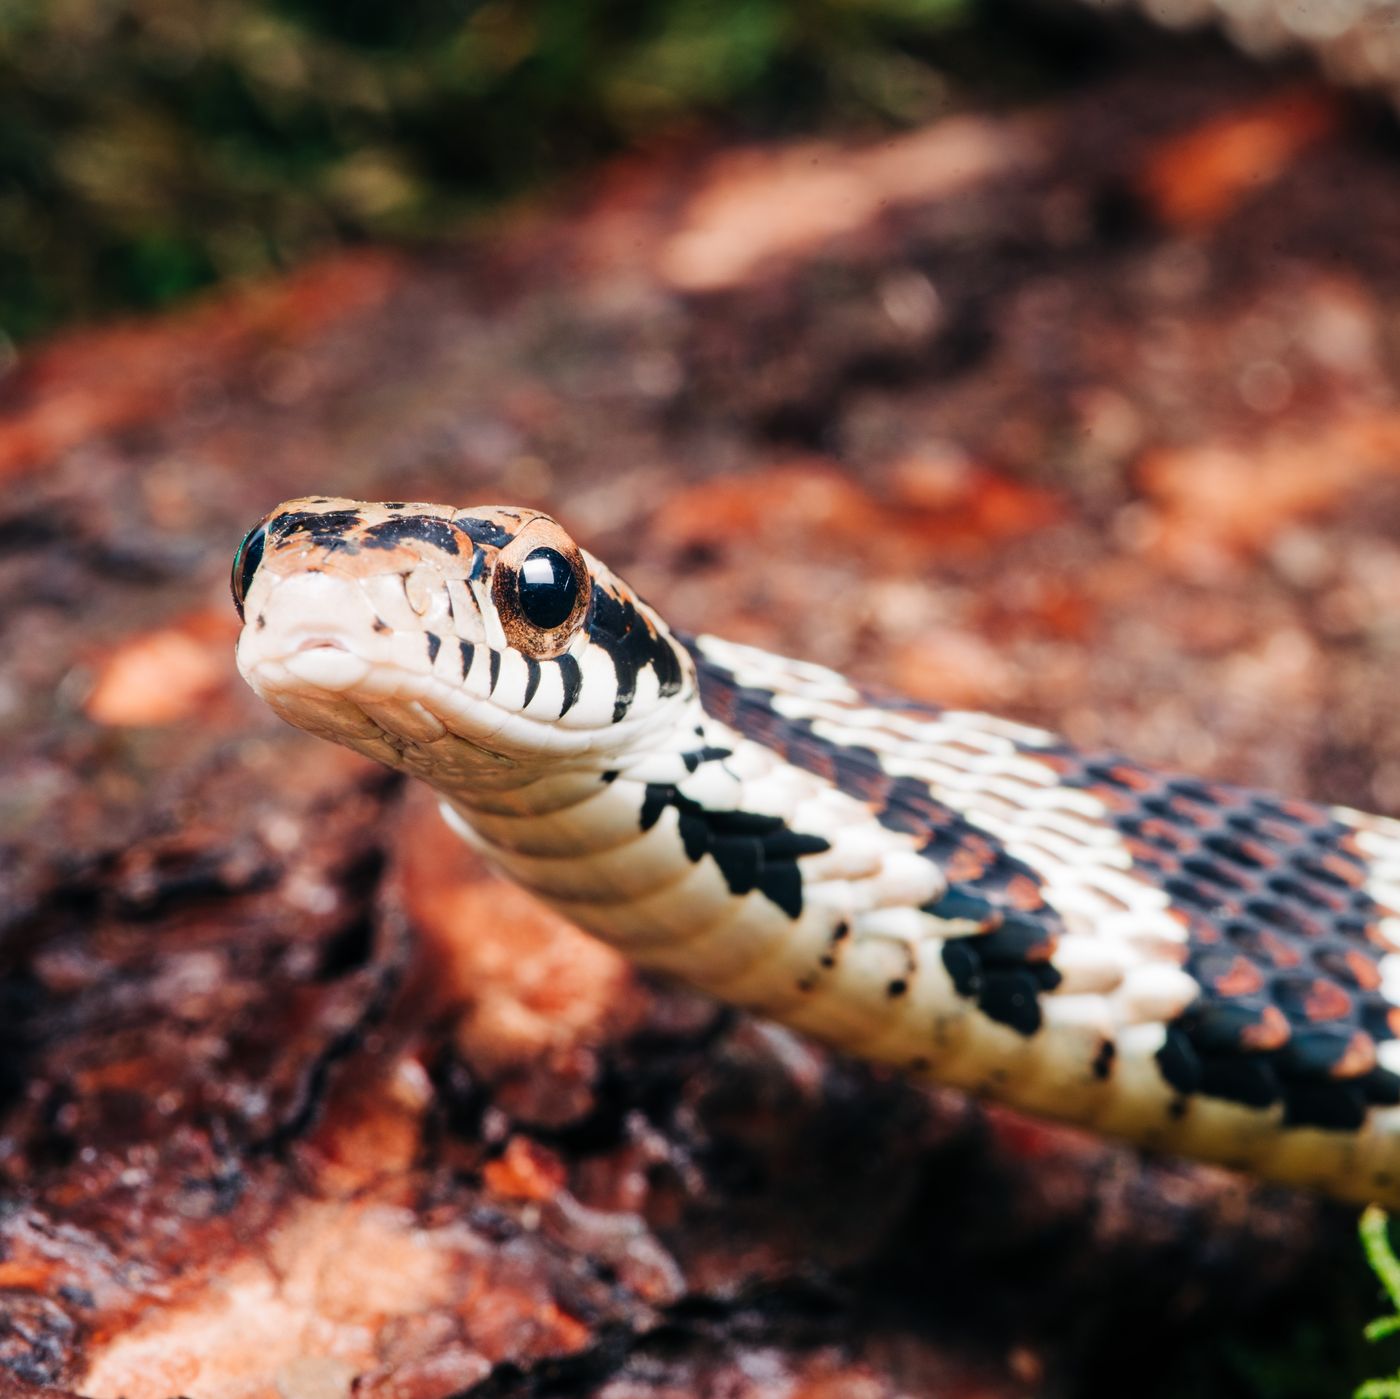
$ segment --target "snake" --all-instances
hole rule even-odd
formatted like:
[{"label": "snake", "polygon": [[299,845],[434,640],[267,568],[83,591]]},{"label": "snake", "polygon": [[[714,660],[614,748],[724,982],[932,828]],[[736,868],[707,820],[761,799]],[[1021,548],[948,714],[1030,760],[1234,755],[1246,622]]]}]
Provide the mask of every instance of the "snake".
[{"label": "snake", "polygon": [[1162,770],[993,715],[914,702],[859,687],[831,669],[707,635],[682,634],[549,516],[528,508],[363,502],[317,495],[280,504],[245,536],[232,563],[239,670],[255,693],[290,724],[429,784],[448,826],[506,876],[638,965],[868,1061],[1154,1151],[1207,1161],[1354,1202],[1400,1203],[1400,821]]}]

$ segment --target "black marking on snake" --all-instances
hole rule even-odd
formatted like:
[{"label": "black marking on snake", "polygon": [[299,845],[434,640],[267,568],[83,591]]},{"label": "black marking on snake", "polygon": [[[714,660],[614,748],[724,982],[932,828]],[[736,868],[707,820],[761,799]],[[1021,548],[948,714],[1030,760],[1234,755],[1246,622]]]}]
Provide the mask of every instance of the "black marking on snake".
[{"label": "black marking on snake", "polygon": [[639,819],[641,830],[651,830],[668,806],[678,812],[678,828],[687,858],[694,864],[708,853],[715,861],[731,893],[742,896],[756,889],[795,921],[803,908],[802,875],[797,863],[802,856],[826,851],[831,847],[823,837],[792,830],[780,817],[740,811],[712,811],[682,794],[672,784],[647,784]]},{"label": "black marking on snake", "polygon": [[541,670],[539,661],[531,657],[524,657],[527,670],[527,677],[522,709],[527,707],[537,691],[540,680]]},{"label": "black marking on snake", "polygon": [[427,543],[449,554],[456,555],[460,552],[455,531],[450,522],[440,517],[421,515],[406,515],[372,525],[365,529],[361,536],[361,543],[367,548],[391,549],[410,539]]},{"label": "black marking on snake", "polygon": [[266,532],[279,543],[295,536],[306,535],[309,543],[330,551],[337,550],[349,553],[358,552],[358,543],[344,538],[348,532],[357,528],[364,522],[361,514],[353,509],[327,512],[295,511],[281,515],[269,522]]},{"label": "black marking on snake", "polygon": [[698,749],[684,752],[680,755],[688,773],[694,773],[703,763],[722,760],[732,756],[732,749],[706,745]]},{"label": "black marking on snake", "polygon": [[1042,1015],[1039,1004],[1039,987],[1034,977],[1024,971],[987,973],[983,978],[978,996],[978,1007],[987,1016],[1004,1024],[1023,1035],[1032,1035],[1042,1027]]},{"label": "black marking on snake", "polygon": [[459,640],[458,644],[461,658],[461,676],[465,682],[470,670],[474,655],[474,644],[465,640]]},{"label": "black marking on snake", "polygon": [[440,650],[441,640],[439,636],[431,632],[425,632],[427,651],[430,665],[434,663]]},{"label": "black marking on snake", "polygon": [[921,839],[918,852],[937,866],[947,881],[945,893],[922,908],[934,918],[975,924],[975,930],[944,942],[943,960],[956,989],[990,1017],[1028,1036],[1043,1025],[1039,998],[1062,980],[1050,960],[1064,930],[1059,914],[1046,903],[1039,874],[932,794],[926,784],[908,776],[894,777],[885,771],[873,749],[836,743],[817,732],[810,719],[790,719],[776,710],[774,692],[739,685],[731,672],[707,657],[695,641],[686,641],[697,667],[702,705],[709,714],[870,807],[883,827]]},{"label": "black marking on snake", "polygon": [[613,663],[617,680],[617,691],[612,718],[615,724],[626,715],[635,699],[637,682],[640,672],[650,666],[656,677],[662,698],[678,693],[682,684],[682,670],[676,654],[666,636],[652,629],[631,601],[616,595],[595,581],[592,586],[587,627],[591,642],[608,654]]},{"label": "black marking on snake", "polygon": [[1022,747],[1024,755],[1049,765],[1065,784],[1096,795],[1146,881],[1165,890],[1188,934],[1185,968],[1198,982],[1202,993],[1170,1025],[1156,1062],[1166,1081],[1183,1096],[1198,1093],[1261,1109],[1282,1105],[1285,1125],[1352,1131],[1361,1125],[1371,1107],[1400,1104],[1400,1076],[1376,1064],[1376,1044],[1398,1037],[1400,1017],[1381,993],[1378,959],[1388,947],[1376,924],[1392,911],[1379,906],[1367,890],[1368,863],[1351,830],[1320,806],[1146,768],[1113,755],[1083,754],[1064,743],[1048,748]]},{"label": "black marking on snake", "polygon": [[488,651],[489,676],[488,695],[493,695],[499,679],[501,656],[497,650],[491,647]]},{"label": "black marking on snake", "polygon": [[559,669],[563,688],[563,699],[559,717],[562,719],[576,703],[581,692],[582,681],[581,668],[578,662],[573,656],[565,654],[554,659]]},{"label": "black marking on snake", "polygon": [[984,934],[948,938],[943,944],[942,959],[945,969],[959,994],[974,1000],[983,1013],[1025,1035],[1032,1035],[1042,1027],[1043,1019],[1039,999],[1042,992],[1053,990],[1059,984],[1060,974],[1046,961],[1016,965],[983,955],[982,945]]},{"label": "black marking on snake", "polygon": [[467,517],[457,516],[454,522],[476,544],[499,549],[504,547],[513,539],[513,534],[496,521],[475,517]]},{"label": "black marking on snake", "polygon": [[945,941],[942,953],[942,960],[958,994],[973,999],[980,993],[983,977],[981,960],[970,946],[968,938],[952,938]]}]

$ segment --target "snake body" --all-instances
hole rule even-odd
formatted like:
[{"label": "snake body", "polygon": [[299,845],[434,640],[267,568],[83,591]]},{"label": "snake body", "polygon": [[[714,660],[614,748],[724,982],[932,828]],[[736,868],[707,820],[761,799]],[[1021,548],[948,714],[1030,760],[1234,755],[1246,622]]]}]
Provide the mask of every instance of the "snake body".
[{"label": "snake body", "polygon": [[516,881],[634,960],[861,1056],[1089,1129],[1359,1200],[1400,1200],[1400,822],[1158,771],[1112,755],[1083,752],[1039,728],[867,694],[833,671],[706,636],[682,637],[549,517],[527,510],[364,503],[316,496],[279,506],[245,540],[234,563],[234,595],[244,619],[237,661],[250,686],[289,722],[422,779],[438,791],[447,822]]}]

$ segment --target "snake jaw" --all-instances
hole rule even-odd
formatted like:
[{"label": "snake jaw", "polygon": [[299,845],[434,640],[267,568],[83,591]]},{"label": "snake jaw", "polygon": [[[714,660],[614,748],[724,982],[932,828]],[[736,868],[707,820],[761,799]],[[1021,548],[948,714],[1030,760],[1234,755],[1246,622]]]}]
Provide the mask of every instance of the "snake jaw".
[{"label": "snake jaw", "polygon": [[305,644],[284,661],[285,668],[297,679],[313,689],[332,692],[344,692],[352,689],[366,678],[371,664],[361,657],[355,656],[336,642],[313,642]]}]

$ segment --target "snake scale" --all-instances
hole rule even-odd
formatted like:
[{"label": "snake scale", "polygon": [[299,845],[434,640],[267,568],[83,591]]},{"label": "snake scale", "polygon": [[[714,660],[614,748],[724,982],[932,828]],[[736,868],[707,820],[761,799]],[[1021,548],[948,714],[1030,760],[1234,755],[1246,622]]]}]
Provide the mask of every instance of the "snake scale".
[{"label": "snake scale", "polygon": [[356,502],[317,496],[280,505],[245,538],[234,561],[233,595],[244,620],[237,661],[250,686],[286,721],[428,782],[450,826],[520,884],[639,963],[869,1059],[1091,1130],[1354,1199],[1400,1202],[1400,822],[1155,770],[1110,754],[1081,751],[1039,728],[865,693],[833,671],[714,638],[682,636],[549,517],[526,509]]}]

